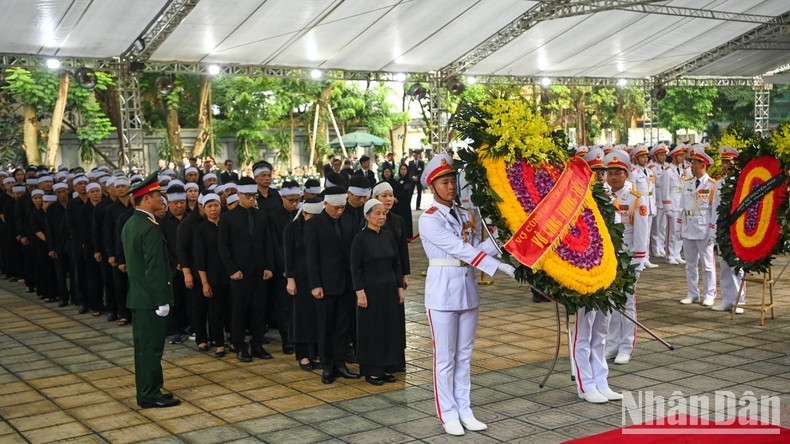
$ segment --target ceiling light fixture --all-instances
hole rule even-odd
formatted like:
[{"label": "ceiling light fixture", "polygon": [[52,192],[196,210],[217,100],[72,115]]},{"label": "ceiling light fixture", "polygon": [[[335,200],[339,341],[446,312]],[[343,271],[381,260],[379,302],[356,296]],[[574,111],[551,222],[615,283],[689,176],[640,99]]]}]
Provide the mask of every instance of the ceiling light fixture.
[{"label": "ceiling light fixture", "polygon": [[406,74],[402,73],[398,73],[394,75],[394,80],[398,82],[403,82],[405,81],[407,77]]},{"label": "ceiling light fixture", "polygon": [[48,69],[52,70],[56,70],[60,68],[61,64],[60,60],[59,60],[55,58],[48,58],[46,61],[46,65]]},{"label": "ceiling light fixture", "polygon": [[310,77],[313,79],[320,79],[322,76],[323,75],[322,71],[317,69],[314,69],[310,71]]},{"label": "ceiling light fixture", "polygon": [[221,68],[217,65],[209,65],[207,70],[209,75],[215,76],[219,74],[221,72]]},{"label": "ceiling light fixture", "polygon": [[475,76],[467,76],[466,79],[466,83],[471,85],[472,84],[476,84],[477,80]]},{"label": "ceiling light fixture", "polygon": [[551,84],[551,79],[547,77],[545,77],[541,79],[541,85],[544,87],[549,87]]}]

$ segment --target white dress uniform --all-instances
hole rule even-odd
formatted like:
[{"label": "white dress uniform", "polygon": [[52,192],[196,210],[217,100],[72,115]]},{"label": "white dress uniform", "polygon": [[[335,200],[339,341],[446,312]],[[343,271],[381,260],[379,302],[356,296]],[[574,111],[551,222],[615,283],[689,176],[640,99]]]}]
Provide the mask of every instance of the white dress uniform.
[{"label": "white dress uniform", "polygon": [[667,255],[667,259],[670,263],[677,264],[682,263],[680,254],[682,246],[682,240],[680,234],[680,225],[677,221],[679,220],[681,206],[683,183],[686,179],[685,170],[681,165],[670,163],[662,178],[661,184],[662,208],[666,222],[665,247]]},{"label": "white dress uniform", "polygon": [[[621,220],[625,227],[624,234],[624,243],[629,252],[633,253],[632,263],[637,265],[637,280],[640,273],[644,268],[644,259],[646,255],[646,248],[650,227],[647,215],[648,211],[648,204],[643,196],[629,187],[630,181],[623,188],[613,193]],[[611,316],[606,351],[607,356],[615,356],[620,355],[631,356],[634,350],[636,335],[636,325],[615,311]],[[628,294],[625,309],[626,313],[635,319],[637,315],[636,308],[636,294]]]},{"label": "white dress uniform", "polygon": [[[425,302],[434,348],[434,379],[435,401],[438,417],[442,423],[474,417],[470,407],[471,373],[471,360],[478,319],[479,297],[475,268],[493,276],[500,265],[500,261],[491,256],[498,254],[493,238],[481,243],[480,239],[482,231],[481,223],[473,212],[455,205],[451,208],[435,203],[419,217],[419,232],[423,247],[429,262],[425,284]],[[431,172],[432,164],[428,164],[423,174],[423,178]]]},{"label": "white dress uniform", "polygon": [[[636,164],[632,166],[629,178],[634,185],[635,191],[642,195],[647,203],[648,213],[648,227],[652,227],[652,221],[657,213],[657,204],[655,198],[655,192],[656,176],[654,171],[647,166],[640,166]],[[653,267],[650,263],[650,233],[648,229],[648,236],[643,241],[645,246],[636,245],[635,247],[645,251],[645,255],[642,261],[648,267]],[[636,159],[640,154],[647,154],[647,148],[643,145],[639,145],[634,148],[631,154],[632,159]]]},{"label": "white dress uniform", "polygon": [[[656,213],[651,225],[651,254],[657,257],[667,257],[666,240],[667,219],[665,211],[663,209],[663,203],[666,197],[663,195],[662,182],[669,167],[668,162],[660,163],[652,161],[648,164],[648,168],[655,174],[655,183],[653,200],[656,205]],[[661,152],[666,152],[666,147],[663,145],[659,145],[650,153],[654,156]]]},{"label": "white dress uniform", "polygon": [[688,305],[700,300],[699,277],[698,262],[702,262],[703,276],[702,303],[707,306],[713,305],[716,295],[714,246],[716,231],[717,213],[714,204],[717,186],[715,181],[706,174],[698,179],[693,176],[685,181],[683,187],[680,221],[682,227],[681,232],[686,260],[686,273],[688,289],[687,297],[680,302]]},{"label": "white dress uniform", "polygon": [[[736,272],[720,255],[719,262],[721,270],[720,275],[720,282],[722,297],[722,309],[729,310],[736,302],[744,274],[742,268]],[[714,200],[714,208],[718,209],[720,202],[721,189],[725,178],[721,178],[716,183],[716,194]],[[738,299],[738,304],[745,304],[745,298],[746,288],[745,285]]]}]

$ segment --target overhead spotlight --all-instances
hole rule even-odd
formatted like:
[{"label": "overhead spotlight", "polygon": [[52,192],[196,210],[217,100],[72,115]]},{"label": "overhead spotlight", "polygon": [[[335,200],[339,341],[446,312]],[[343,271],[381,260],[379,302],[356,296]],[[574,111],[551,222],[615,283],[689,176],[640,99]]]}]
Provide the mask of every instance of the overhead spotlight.
[{"label": "overhead spotlight", "polygon": [[545,88],[550,86],[551,84],[551,79],[547,77],[545,77],[541,79],[541,86]]},{"label": "overhead spotlight", "polygon": [[146,45],[144,40],[142,37],[138,37],[133,43],[133,48],[139,52],[141,52],[145,49]]},{"label": "overhead spotlight", "polygon": [[156,78],[154,84],[159,94],[167,96],[173,92],[175,88],[175,84],[173,76],[164,75]]},{"label": "overhead spotlight", "polygon": [[407,79],[406,74],[402,73],[398,73],[393,76],[394,80],[398,82],[403,82]]},{"label": "overhead spotlight", "polygon": [[221,70],[219,66],[217,65],[209,65],[208,68],[208,74],[214,76],[219,74]]},{"label": "overhead spotlight", "polygon": [[415,83],[408,89],[407,94],[417,100],[421,100],[427,97],[427,90],[421,83]]},{"label": "overhead spotlight", "polygon": [[477,80],[475,76],[467,76],[466,79],[466,83],[469,84],[476,84]]},{"label": "overhead spotlight", "polygon": [[617,85],[621,87],[625,87],[627,84],[627,80],[622,78],[618,80]]},{"label": "overhead spotlight", "polygon": [[130,73],[139,73],[145,70],[145,63],[140,61],[134,61],[129,64],[128,71]]},{"label": "overhead spotlight", "polygon": [[61,64],[60,60],[59,60],[55,58],[48,58],[46,61],[46,65],[48,69],[52,70],[56,70],[60,68]]},{"label": "overhead spotlight", "polygon": [[310,77],[313,79],[318,79],[322,77],[322,71],[317,69],[314,69],[310,71]]},{"label": "overhead spotlight", "polygon": [[663,85],[655,85],[651,91],[651,94],[655,99],[660,101],[661,100],[665,97],[667,92]]},{"label": "overhead spotlight", "polygon": [[455,95],[461,95],[465,89],[465,85],[459,78],[454,76],[454,77],[449,78],[445,84],[445,86],[449,91]]},{"label": "overhead spotlight", "polygon": [[81,88],[88,89],[93,89],[97,84],[97,79],[95,71],[90,68],[82,67],[74,71],[74,76],[77,83]]}]

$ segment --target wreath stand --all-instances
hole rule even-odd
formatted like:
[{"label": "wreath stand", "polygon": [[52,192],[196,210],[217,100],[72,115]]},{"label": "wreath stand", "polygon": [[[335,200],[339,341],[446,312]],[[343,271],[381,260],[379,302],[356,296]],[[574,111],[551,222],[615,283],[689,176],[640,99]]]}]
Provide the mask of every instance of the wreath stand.
[{"label": "wreath stand", "polygon": [[[767,271],[758,276],[747,275],[743,277],[740,287],[731,311],[731,321],[735,318],[736,312],[736,308],[740,308],[760,310],[760,326],[764,326],[766,312],[770,310],[771,319],[775,319],[775,309],[776,305],[774,301],[773,294],[774,285],[779,279],[786,269],[790,262],[788,262],[776,278],[773,278],[772,269],[770,265]],[[738,305],[737,302],[743,293],[746,282],[756,283],[761,285],[761,298],[760,303]]]}]

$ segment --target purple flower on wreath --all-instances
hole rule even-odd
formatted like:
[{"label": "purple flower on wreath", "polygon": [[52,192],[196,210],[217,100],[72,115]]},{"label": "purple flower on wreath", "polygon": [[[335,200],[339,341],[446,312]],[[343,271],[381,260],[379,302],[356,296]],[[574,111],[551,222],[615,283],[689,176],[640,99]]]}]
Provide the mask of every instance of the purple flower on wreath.
[{"label": "purple flower on wreath", "polygon": [[[602,239],[593,214],[589,208],[585,208],[582,212],[580,216],[584,224],[588,227],[590,240],[588,246],[584,252],[573,251],[561,242],[556,249],[557,254],[565,261],[579,268],[589,270],[600,265],[603,253]],[[579,229],[574,225],[570,230],[570,234],[576,236],[581,234]]]},{"label": "purple flower on wreath", "polygon": [[[745,225],[745,229],[746,233],[752,233],[756,230],[758,222],[758,218],[759,202],[756,202],[747,208],[746,215]],[[753,181],[749,191],[751,192],[753,191],[761,185]]]},{"label": "purple flower on wreath", "polygon": [[517,159],[514,163],[507,167],[507,171],[508,177],[511,187],[514,191],[519,202],[527,213],[531,213],[537,204],[532,198],[527,189],[523,179],[523,171],[524,165],[521,159]]}]

